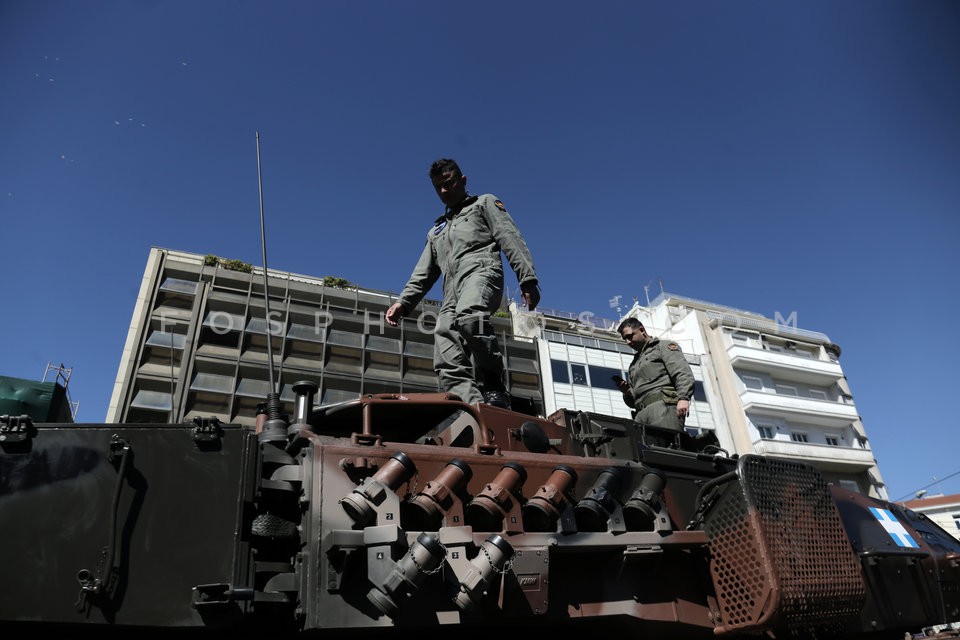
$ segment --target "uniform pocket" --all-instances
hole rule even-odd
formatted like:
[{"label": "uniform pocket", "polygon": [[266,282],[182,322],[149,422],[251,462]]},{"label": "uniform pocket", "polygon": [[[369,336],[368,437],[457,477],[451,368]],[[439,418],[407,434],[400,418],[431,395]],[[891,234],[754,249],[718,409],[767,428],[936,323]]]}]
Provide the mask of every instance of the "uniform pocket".
[{"label": "uniform pocket", "polygon": [[678,402],[678,394],[676,390],[672,388],[662,388],[661,393],[664,403],[670,405],[676,405]]}]

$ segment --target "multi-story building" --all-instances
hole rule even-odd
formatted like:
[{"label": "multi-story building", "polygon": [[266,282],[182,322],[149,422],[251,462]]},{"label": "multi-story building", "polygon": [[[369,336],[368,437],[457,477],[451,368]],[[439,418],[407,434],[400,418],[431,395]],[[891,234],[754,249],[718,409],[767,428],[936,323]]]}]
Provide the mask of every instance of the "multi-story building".
[{"label": "multi-story building", "polygon": [[[108,422],[183,422],[198,417],[215,417],[224,422],[254,424],[258,407],[272,391],[278,393],[286,412],[293,412],[293,384],[304,379],[319,384],[318,402],[331,403],[371,393],[438,392],[432,360],[437,301],[425,300],[396,328],[384,321],[385,311],[397,298],[391,293],[360,289],[333,277],[319,278],[269,270],[269,303],[265,300],[263,269],[210,256],[154,248],[150,252],[121,360],[107,416]],[[510,390],[517,408],[535,414],[543,412],[535,343],[529,339],[512,337],[509,319],[493,318],[507,363]]]},{"label": "multi-story building", "polygon": [[923,495],[923,492],[919,492],[919,497],[900,503],[905,507],[914,511],[924,514],[954,537],[960,540],[960,494],[942,495]]},{"label": "multi-story building", "polygon": [[[626,315],[639,318],[652,336],[679,342],[696,378],[695,393],[686,427],[693,436],[712,429],[724,450],[731,454],[764,453],[804,460],[817,466],[827,480],[862,493],[886,499],[886,491],[839,360],[840,348],[824,334],[796,327],[796,315],[771,319],[755,313],[663,292],[645,307],[636,302]],[[515,330],[538,339],[546,408],[550,410],[564,407],[622,416],[631,413],[609,381],[610,374],[627,370],[633,351],[619,340],[614,322],[547,312],[540,323],[523,317],[525,313],[513,307]]]},{"label": "multi-story building", "polygon": [[[107,418],[111,422],[180,422],[203,416],[246,425],[255,422],[257,409],[271,391],[279,393],[286,412],[293,412],[293,384],[306,379],[319,385],[318,403],[333,403],[370,393],[435,392],[439,387],[432,366],[433,330],[438,302],[426,299],[398,328],[387,325],[382,316],[396,298],[395,294],[362,289],[331,277],[319,278],[269,270],[269,305],[264,299],[263,270],[207,256],[156,248],[151,250],[126,342]],[[692,436],[711,431],[728,454],[767,453],[812,462],[829,481],[884,499],[886,492],[839,361],[840,349],[823,334],[797,328],[794,322],[664,293],[645,306],[635,303],[626,315],[638,317],[652,335],[679,342],[697,380],[687,427]],[[514,409],[546,417],[564,409],[630,419],[631,412],[610,377],[625,374],[634,354],[615,331],[618,321],[548,310],[525,312],[512,303],[509,314],[492,319],[502,345]]]},{"label": "multi-story building", "polygon": [[[635,353],[624,341],[616,330],[620,321],[597,317],[590,313],[577,314],[545,309],[532,313],[524,312],[514,302],[510,306],[515,334],[537,339],[545,410],[549,414],[564,409],[604,414],[624,418],[631,418],[632,408],[626,405],[612,378],[615,374],[624,378]],[[694,393],[686,426],[692,436],[716,429],[715,410],[708,399],[706,388],[712,384],[702,365],[700,340],[693,334],[683,335],[678,329],[671,338],[680,344],[695,378]],[[649,317],[644,322],[653,335],[665,335],[664,331],[658,329]]]}]

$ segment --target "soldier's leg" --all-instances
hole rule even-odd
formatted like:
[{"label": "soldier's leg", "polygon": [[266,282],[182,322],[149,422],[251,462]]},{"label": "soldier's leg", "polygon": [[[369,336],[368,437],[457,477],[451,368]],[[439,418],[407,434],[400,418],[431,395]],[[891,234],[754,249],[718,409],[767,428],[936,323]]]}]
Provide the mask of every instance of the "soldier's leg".
[{"label": "soldier's leg", "polygon": [[471,354],[475,365],[477,382],[482,392],[505,391],[505,370],[501,349],[491,322],[491,315],[498,307],[503,296],[502,278],[491,278],[487,276],[479,276],[462,283],[456,311],[456,322]]},{"label": "soldier's leg", "polygon": [[676,404],[668,404],[661,401],[656,401],[643,408],[637,415],[635,419],[638,423],[676,432],[680,432],[684,431],[684,426],[683,422],[676,414]]},{"label": "soldier's leg", "polygon": [[455,311],[452,305],[448,309],[445,305],[439,313],[435,333],[434,364],[442,391],[456,394],[465,402],[472,404],[481,402],[483,399],[475,381],[466,340],[456,326]]}]

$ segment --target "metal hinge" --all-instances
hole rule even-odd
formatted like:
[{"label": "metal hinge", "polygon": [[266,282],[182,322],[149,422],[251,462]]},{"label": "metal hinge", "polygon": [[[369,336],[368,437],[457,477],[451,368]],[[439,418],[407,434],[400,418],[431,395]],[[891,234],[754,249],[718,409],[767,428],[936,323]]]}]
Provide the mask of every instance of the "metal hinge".
[{"label": "metal hinge", "polygon": [[31,437],[35,432],[31,417],[27,415],[13,416],[3,414],[0,418],[0,442],[6,443],[17,442],[21,442]]},{"label": "metal hinge", "polygon": [[194,429],[193,430],[193,440],[198,443],[205,443],[219,441],[222,436],[223,431],[220,425],[220,420],[216,417],[202,417],[198,416],[193,418]]}]

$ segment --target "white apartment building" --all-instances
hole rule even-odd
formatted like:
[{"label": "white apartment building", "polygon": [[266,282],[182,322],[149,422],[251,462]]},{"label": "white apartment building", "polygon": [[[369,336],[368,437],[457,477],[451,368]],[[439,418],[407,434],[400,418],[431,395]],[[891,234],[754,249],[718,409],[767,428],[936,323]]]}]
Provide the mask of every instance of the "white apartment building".
[{"label": "white apartment building", "polygon": [[[731,454],[759,453],[803,460],[815,465],[828,481],[873,497],[887,499],[887,493],[839,361],[840,348],[824,334],[797,328],[790,318],[768,318],[762,315],[664,292],[646,306],[636,303],[625,315],[639,318],[652,336],[678,342],[685,354],[696,378],[695,394],[686,428],[693,436],[712,429],[724,450]],[[514,332],[537,340],[543,388],[543,400],[547,413],[563,408],[627,417],[631,414],[609,377],[626,371],[634,352],[616,334],[616,322],[549,311],[530,313],[513,306]]]}]

